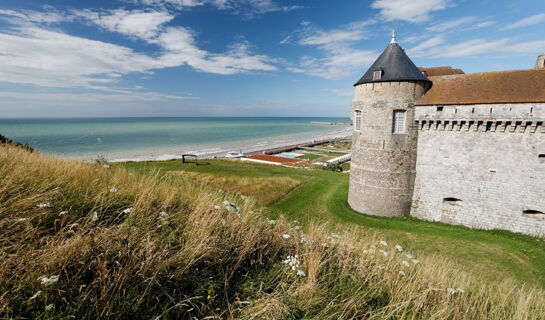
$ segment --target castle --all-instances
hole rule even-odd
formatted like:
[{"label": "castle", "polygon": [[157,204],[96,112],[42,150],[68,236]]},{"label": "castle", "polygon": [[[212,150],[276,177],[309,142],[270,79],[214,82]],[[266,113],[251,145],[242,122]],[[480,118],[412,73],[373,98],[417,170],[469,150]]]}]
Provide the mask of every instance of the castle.
[{"label": "castle", "polygon": [[353,124],[353,140],[348,203],[358,212],[381,216],[411,216],[421,219],[484,229],[501,229],[538,236],[545,236],[545,54],[538,58],[535,69],[467,74],[461,70],[448,67],[418,69],[396,42],[394,33],[390,44],[356,84],[350,113]]}]

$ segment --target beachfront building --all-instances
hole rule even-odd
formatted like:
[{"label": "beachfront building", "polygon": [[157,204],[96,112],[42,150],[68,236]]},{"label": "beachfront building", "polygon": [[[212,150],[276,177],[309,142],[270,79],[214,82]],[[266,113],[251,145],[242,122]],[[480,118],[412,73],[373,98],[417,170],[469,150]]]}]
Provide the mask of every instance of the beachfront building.
[{"label": "beachfront building", "polygon": [[449,67],[429,68],[417,68],[396,41],[394,35],[390,44],[355,85],[355,92],[351,107],[351,117],[354,123],[352,158],[348,201],[352,208],[363,213],[384,216],[412,216],[423,219],[486,229],[502,229],[534,235],[545,235],[545,82],[544,54],[539,57],[534,69],[524,70],[466,74],[462,70]]}]

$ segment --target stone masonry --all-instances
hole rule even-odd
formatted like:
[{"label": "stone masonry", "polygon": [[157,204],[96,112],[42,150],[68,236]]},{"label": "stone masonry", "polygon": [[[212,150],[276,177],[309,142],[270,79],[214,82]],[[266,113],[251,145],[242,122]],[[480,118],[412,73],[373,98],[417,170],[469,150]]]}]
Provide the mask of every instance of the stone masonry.
[{"label": "stone masonry", "polygon": [[[417,132],[417,124],[410,120],[414,119],[414,104],[426,91],[428,83],[419,81],[399,82],[389,82],[371,83],[358,85],[355,89],[355,97],[351,105],[351,116],[357,110],[362,110],[362,124],[360,132],[353,132],[353,138],[349,196],[348,201],[352,208],[361,212],[367,212],[383,216],[404,216],[409,214],[415,176]],[[393,110],[406,110],[406,132],[399,134],[392,134]]]},{"label": "stone masonry", "polygon": [[545,160],[545,103],[526,104],[494,104],[434,106],[418,106],[415,112],[415,121],[418,125],[418,145],[415,184],[411,215],[417,218],[484,229],[501,229],[539,236],[545,236]]}]

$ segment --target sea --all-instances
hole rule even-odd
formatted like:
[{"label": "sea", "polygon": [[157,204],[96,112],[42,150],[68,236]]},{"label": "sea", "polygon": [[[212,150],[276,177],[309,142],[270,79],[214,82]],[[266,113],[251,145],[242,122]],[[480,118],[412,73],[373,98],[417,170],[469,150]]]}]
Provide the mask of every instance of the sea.
[{"label": "sea", "polygon": [[183,117],[155,118],[97,118],[61,119],[0,119],[0,134],[18,142],[26,143],[41,152],[57,156],[88,160],[102,158],[112,161],[129,161],[162,160],[180,157],[185,153],[197,154],[202,156],[217,155],[230,151],[239,151],[246,152],[324,138],[347,136],[350,132],[350,126],[310,124],[313,122],[350,122],[349,118],[293,117],[201,117],[197,118]]}]

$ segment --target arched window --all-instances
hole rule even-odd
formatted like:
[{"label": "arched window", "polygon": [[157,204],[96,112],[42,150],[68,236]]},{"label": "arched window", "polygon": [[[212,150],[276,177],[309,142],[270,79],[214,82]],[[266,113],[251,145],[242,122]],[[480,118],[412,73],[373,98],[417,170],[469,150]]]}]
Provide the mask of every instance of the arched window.
[{"label": "arched window", "polygon": [[355,110],[355,118],[354,125],[355,131],[360,131],[361,129],[362,114],[361,110]]},{"label": "arched window", "polygon": [[405,133],[405,123],[406,111],[404,110],[394,110],[393,117],[393,125],[392,132],[396,134],[401,134]]}]

